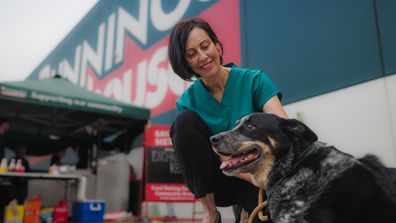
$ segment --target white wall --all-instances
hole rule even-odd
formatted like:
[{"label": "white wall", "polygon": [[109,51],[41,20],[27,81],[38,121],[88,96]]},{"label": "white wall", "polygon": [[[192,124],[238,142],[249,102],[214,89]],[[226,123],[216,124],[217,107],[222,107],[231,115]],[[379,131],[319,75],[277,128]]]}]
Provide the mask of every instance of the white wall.
[{"label": "white wall", "polygon": [[387,94],[388,98],[387,98],[389,106],[390,116],[390,120],[392,128],[393,138],[393,147],[395,152],[396,150],[396,74],[392,75],[385,78]]},{"label": "white wall", "polygon": [[395,144],[396,132],[396,74],[385,78],[381,78],[325,94],[284,106],[290,118],[296,118],[300,119],[318,134],[319,140],[335,146],[339,149],[350,154],[360,157],[367,153],[371,153],[379,156],[386,165],[396,166],[396,148]]}]

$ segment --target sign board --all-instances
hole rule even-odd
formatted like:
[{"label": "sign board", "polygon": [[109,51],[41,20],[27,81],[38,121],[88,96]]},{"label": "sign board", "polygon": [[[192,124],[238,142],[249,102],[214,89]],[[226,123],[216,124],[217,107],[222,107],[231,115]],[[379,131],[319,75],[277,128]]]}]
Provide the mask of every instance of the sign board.
[{"label": "sign board", "polygon": [[60,74],[75,84],[89,90],[120,101],[149,109],[151,115],[157,123],[169,123],[175,118],[173,114],[162,116],[175,109],[175,102],[185,90],[189,87],[190,83],[181,79],[174,73],[167,56],[169,37],[172,28],[179,22],[185,19],[195,17],[203,18],[209,22],[224,46],[225,52],[223,56],[224,63],[232,62],[241,66],[241,51],[240,10],[240,0],[172,0],[162,1],[134,0],[132,1],[99,1],[92,9],[35,69],[29,76],[29,80],[44,79]]},{"label": "sign board", "polygon": [[188,190],[183,181],[183,177],[181,167],[176,158],[169,134],[170,126],[149,126],[145,132],[145,185],[146,201],[182,202],[190,202],[195,201],[193,194]]}]

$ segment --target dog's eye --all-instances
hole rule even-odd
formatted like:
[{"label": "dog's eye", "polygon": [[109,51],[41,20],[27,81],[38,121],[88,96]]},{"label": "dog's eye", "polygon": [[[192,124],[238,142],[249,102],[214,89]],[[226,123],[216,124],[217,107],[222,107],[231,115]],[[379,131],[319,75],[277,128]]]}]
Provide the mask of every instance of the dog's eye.
[{"label": "dog's eye", "polygon": [[247,127],[248,129],[253,130],[255,129],[255,126],[252,124],[248,124]]}]

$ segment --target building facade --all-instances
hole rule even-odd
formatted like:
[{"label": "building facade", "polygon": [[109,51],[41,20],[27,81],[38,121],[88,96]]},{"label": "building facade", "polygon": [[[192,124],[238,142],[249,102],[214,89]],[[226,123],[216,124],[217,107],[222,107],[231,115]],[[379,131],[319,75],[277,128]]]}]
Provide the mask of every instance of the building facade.
[{"label": "building facade", "polygon": [[167,58],[167,45],[171,28],[180,20],[192,17],[201,17],[211,24],[224,45],[224,62],[233,62],[241,66],[263,70],[283,93],[282,101],[290,118],[297,118],[303,121],[317,133],[321,141],[331,144],[346,152],[359,156],[369,153],[377,154],[387,165],[396,166],[396,13],[396,0],[328,0],[320,1],[302,0],[298,1],[254,0],[133,0],[127,1],[99,1],[85,17],[43,61],[30,75],[28,79],[40,79],[59,74],[80,86],[112,98],[151,109],[151,124],[169,125],[176,116],[175,101],[189,85],[174,74]]}]

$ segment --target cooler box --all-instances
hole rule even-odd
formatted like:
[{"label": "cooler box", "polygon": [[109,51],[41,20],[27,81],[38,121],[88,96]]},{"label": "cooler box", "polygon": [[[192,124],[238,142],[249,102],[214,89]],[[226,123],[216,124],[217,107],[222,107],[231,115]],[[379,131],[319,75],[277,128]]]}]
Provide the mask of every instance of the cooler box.
[{"label": "cooler box", "polygon": [[103,222],[103,218],[105,211],[105,205],[106,207],[105,201],[101,200],[89,200],[91,201],[87,201],[77,202],[73,204],[73,220],[77,222]]}]

